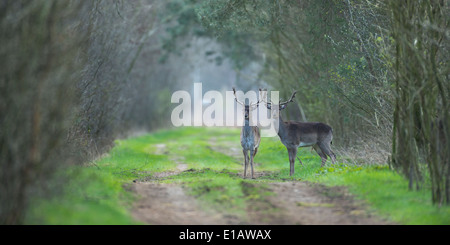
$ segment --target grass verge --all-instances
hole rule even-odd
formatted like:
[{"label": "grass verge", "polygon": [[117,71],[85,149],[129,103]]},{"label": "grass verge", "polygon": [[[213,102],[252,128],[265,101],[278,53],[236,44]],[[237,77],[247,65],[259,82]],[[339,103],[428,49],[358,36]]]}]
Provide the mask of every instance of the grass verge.
[{"label": "grass verge", "polygon": [[380,215],[385,217],[400,224],[415,225],[446,225],[450,224],[450,206],[445,206],[439,207],[431,203],[431,193],[429,187],[424,187],[420,190],[411,192],[408,188],[408,183],[404,178],[393,171],[389,170],[387,166],[365,166],[363,167],[348,167],[345,169],[335,171],[331,174],[320,174],[312,180],[331,186],[335,186],[339,185],[348,187],[350,192],[354,194],[358,199],[364,200]]}]

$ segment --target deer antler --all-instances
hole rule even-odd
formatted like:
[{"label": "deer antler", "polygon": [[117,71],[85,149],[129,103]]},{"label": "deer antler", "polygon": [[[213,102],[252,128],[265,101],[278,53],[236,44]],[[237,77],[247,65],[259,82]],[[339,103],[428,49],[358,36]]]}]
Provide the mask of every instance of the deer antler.
[{"label": "deer antler", "polygon": [[[257,108],[257,106],[258,106],[260,102],[264,101],[265,98],[264,97],[262,101],[260,97],[257,102],[254,104],[250,104],[250,107],[255,107],[253,109]],[[261,88],[260,87],[259,91],[262,92]],[[266,92],[265,94],[267,94]]]},{"label": "deer antler", "polygon": [[266,101],[267,95],[267,89],[263,89],[259,88],[260,93],[263,92],[262,95],[262,100],[261,100],[258,102]]},{"label": "deer antler", "polygon": [[294,91],[289,100],[288,100],[284,102],[281,102],[281,100],[279,105],[281,105],[279,106],[287,104],[291,102],[293,102],[293,100],[297,92],[298,91]]},{"label": "deer antler", "polygon": [[236,102],[242,105],[243,106],[245,106],[244,103],[238,100],[236,95],[236,91],[234,87],[233,88],[232,87],[235,98]]},{"label": "deer antler", "polygon": [[[281,99],[279,102],[279,106],[282,106],[287,104],[291,102],[293,102],[293,100],[297,92],[298,91],[294,91],[289,100],[285,101],[286,102],[281,102]],[[271,106],[272,102],[271,98],[269,103],[266,98],[267,97],[267,93],[266,96],[263,98],[265,99],[263,99],[266,104],[266,105]]]},{"label": "deer antler", "polygon": [[[233,92],[235,97],[236,102],[242,105],[243,106],[245,106],[245,103],[242,102],[237,99],[236,92],[235,88],[233,86],[232,90],[233,88]],[[251,101],[249,107],[251,108],[257,106],[261,101],[262,100],[258,100],[255,104],[252,104]],[[259,89],[260,91],[262,90],[260,89]]]}]

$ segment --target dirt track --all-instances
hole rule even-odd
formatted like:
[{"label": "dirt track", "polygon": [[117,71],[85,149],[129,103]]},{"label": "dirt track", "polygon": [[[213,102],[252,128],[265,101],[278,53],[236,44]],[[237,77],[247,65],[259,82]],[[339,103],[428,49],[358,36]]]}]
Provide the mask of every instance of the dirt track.
[{"label": "dirt track", "polygon": [[[197,200],[193,197],[186,194],[183,187],[175,184],[163,184],[153,181],[137,182],[132,184],[131,189],[141,197],[134,207],[133,215],[136,219],[145,223],[165,225],[173,224],[182,225],[190,224],[194,225],[217,224],[215,225],[238,224],[283,224],[316,225],[322,224],[337,225],[376,225],[391,224],[372,215],[366,209],[362,203],[354,200],[347,192],[345,188],[332,188],[301,182],[282,182],[269,184],[269,190],[277,194],[274,196],[270,196],[263,201],[259,200],[249,205],[251,210],[247,210],[248,218],[244,220],[236,216],[219,213],[209,213],[201,209]],[[270,208],[279,211],[275,212],[264,212]]]},{"label": "dirt track", "polygon": [[[140,197],[132,211],[134,217],[138,220],[148,224],[165,225],[200,225],[213,224],[217,225],[238,224],[269,224],[274,225],[281,224],[316,225],[320,224],[335,225],[376,225],[393,224],[372,215],[361,201],[357,201],[342,187],[326,187],[321,185],[295,181],[268,183],[268,191],[275,193],[275,195],[268,196],[263,199],[253,200],[246,211],[247,215],[245,218],[218,212],[206,211],[201,208],[197,200],[192,196],[187,195],[184,187],[179,185],[159,183],[157,179],[177,174],[186,170],[186,165],[182,163],[182,159],[172,159],[178,163],[177,171],[161,173],[148,180],[137,180],[128,187]],[[256,178],[266,173],[256,172]],[[246,187],[251,188],[251,183],[245,182]],[[268,212],[266,210],[276,210]]]}]

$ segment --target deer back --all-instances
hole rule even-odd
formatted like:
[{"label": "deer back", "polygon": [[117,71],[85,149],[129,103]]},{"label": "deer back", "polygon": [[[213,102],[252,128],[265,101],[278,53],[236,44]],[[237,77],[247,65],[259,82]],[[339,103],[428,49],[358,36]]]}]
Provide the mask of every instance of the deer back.
[{"label": "deer back", "polygon": [[324,123],[316,122],[301,122],[289,121],[284,123],[286,129],[280,137],[283,143],[293,144],[299,146],[308,146],[316,144],[327,140],[332,141],[332,128]]}]

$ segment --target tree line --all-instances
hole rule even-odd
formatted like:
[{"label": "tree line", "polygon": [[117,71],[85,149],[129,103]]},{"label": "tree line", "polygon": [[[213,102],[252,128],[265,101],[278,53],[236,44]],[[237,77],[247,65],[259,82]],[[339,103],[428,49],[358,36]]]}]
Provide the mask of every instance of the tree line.
[{"label": "tree line", "polygon": [[[110,149],[114,139],[125,136],[131,130],[151,130],[168,124],[166,118],[170,118],[169,105],[170,93],[182,71],[179,67],[181,61],[169,58],[163,65],[160,60],[160,37],[164,32],[161,9],[164,1],[70,1],[48,0],[25,1],[6,0],[0,2],[0,22],[1,26],[0,43],[0,126],[0,224],[20,224],[23,220],[26,210],[33,198],[46,197],[59,191],[67,180],[61,177],[55,178],[55,173],[67,166],[86,164]],[[174,69],[181,70],[176,74],[171,74]]]},{"label": "tree line", "polygon": [[[239,70],[253,62],[259,62],[262,68],[254,82],[260,86],[267,86],[281,91],[286,98],[293,90],[297,90],[297,108],[288,113],[291,118],[306,121],[323,121],[333,126],[336,136],[334,140],[341,149],[340,154],[369,163],[388,163],[391,168],[405,176],[409,181],[409,189],[420,189],[424,185],[431,189],[433,204],[449,204],[450,193],[449,138],[450,123],[448,119],[450,89],[449,80],[449,18],[450,10],[448,1],[373,1],[359,0],[251,1],[232,0],[224,1],[170,1],[173,8],[184,13],[184,18],[177,18],[177,25],[189,30],[195,35],[192,26],[195,21],[207,31],[199,34],[214,37],[225,47],[224,54],[234,61],[235,67]],[[170,37],[174,39],[181,37],[178,33]]]}]

